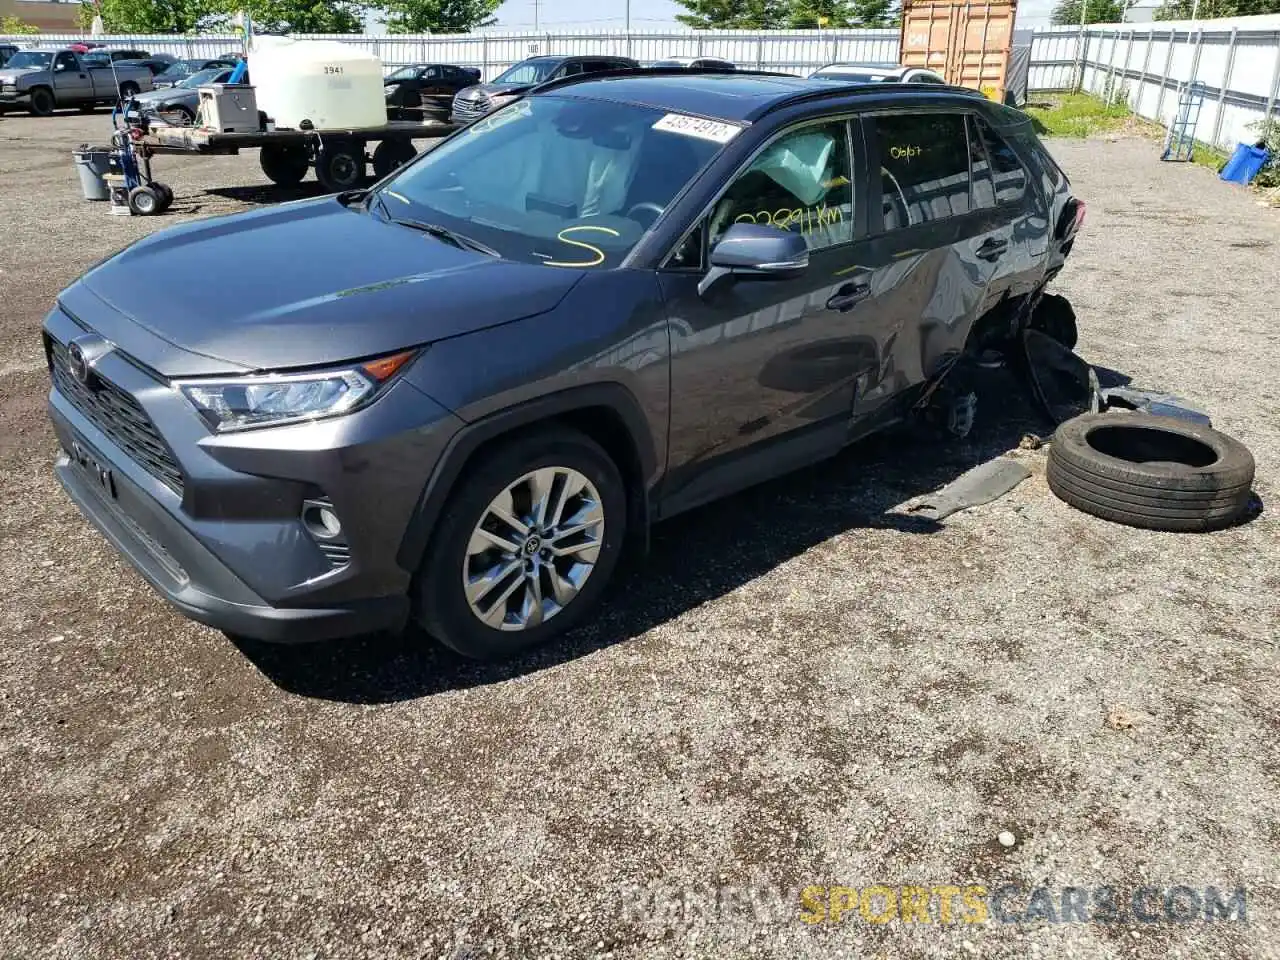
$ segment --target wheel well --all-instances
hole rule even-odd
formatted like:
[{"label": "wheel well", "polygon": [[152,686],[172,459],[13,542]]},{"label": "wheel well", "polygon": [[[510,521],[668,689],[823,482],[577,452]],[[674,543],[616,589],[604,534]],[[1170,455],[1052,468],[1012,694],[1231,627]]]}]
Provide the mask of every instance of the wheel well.
[{"label": "wheel well", "polygon": [[587,403],[581,406],[548,411],[542,416],[513,418],[509,423],[462,454],[461,462],[445,462],[443,484],[433,489],[434,481],[428,487],[402,544],[399,559],[405,569],[416,569],[430,542],[439,513],[475,463],[518,431],[526,432],[541,426],[563,425],[580,431],[597,443],[613,460],[622,475],[628,506],[628,547],[646,550],[648,543],[649,512],[645,461],[638,444],[644,439],[636,437],[624,414],[606,403]]}]

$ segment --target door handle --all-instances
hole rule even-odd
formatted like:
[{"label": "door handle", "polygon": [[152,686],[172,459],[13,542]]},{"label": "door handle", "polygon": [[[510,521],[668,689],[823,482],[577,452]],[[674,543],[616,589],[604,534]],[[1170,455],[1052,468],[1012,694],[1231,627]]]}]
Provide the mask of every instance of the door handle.
[{"label": "door handle", "polygon": [[871,294],[871,284],[866,282],[858,282],[854,283],[847,283],[839,287],[826,303],[827,309],[840,312],[847,312]]},{"label": "door handle", "polygon": [[976,254],[978,258],[991,262],[993,262],[1003,256],[1008,247],[1008,240],[989,238],[979,247]]}]

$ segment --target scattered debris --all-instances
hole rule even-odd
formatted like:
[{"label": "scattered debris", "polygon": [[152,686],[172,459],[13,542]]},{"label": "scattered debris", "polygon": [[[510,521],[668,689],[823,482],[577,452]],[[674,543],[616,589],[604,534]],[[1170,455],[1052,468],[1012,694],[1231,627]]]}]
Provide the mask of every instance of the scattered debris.
[{"label": "scattered debris", "polygon": [[966,472],[943,488],[912,503],[895,508],[894,512],[903,512],[937,521],[956,512],[993,501],[1009,492],[1019,483],[1031,475],[1030,470],[1016,461],[1001,457],[983,464]]},{"label": "scattered debris", "polygon": [[1175,417],[1208,426],[1212,426],[1209,414],[1186,400],[1176,396],[1155,391],[1140,390],[1129,387],[1114,387],[1101,390],[1102,410],[1117,409],[1146,412],[1154,415]]},{"label": "scattered debris", "polygon": [[1153,719],[1149,714],[1120,705],[1109,708],[1106,712],[1105,725],[1114,731],[1123,731],[1136,730],[1139,726],[1148,722]]},{"label": "scattered debris", "polygon": [[1018,449],[1031,451],[1041,449],[1044,445],[1044,440],[1036,434],[1030,432],[1023,434],[1018,445]]},{"label": "scattered debris", "polygon": [[1017,843],[1017,838],[1013,832],[1005,830],[999,833],[997,839],[1001,846],[1007,848],[1013,848]]}]

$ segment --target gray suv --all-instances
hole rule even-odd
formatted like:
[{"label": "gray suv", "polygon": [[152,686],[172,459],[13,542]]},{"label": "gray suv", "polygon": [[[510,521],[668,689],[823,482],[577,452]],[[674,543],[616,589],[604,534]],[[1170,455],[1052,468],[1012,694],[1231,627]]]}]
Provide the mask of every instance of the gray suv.
[{"label": "gray suv", "polygon": [[[626,547],[644,544],[648,524],[835,453],[855,439],[909,416],[967,354],[1009,341],[1069,251],[1084,211],[1023,115],[958,88],[897,85],[823,85],[775,76],[647,71],[555,82],[464,129],[371,188],[175,227],[138,241],[63,290],[43,329],[52,385],[48,407],[62,450],[56,473],[81,510],[167,599],[188,616],[235,634],[290,642],[402,627],[411,619],[469,657],[496,657],[553,637],[591,613]],[[199,290],[213,274],[234,278],[235,294],[159,302],[141,277],[162,276],[182,290]]]}]

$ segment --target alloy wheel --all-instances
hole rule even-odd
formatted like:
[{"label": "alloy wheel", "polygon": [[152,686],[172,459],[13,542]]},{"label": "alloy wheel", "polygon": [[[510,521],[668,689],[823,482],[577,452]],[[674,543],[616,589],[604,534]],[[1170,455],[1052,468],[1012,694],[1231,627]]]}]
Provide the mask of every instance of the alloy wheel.
[{"label": "alloy wheel", "polygon": [[581,472],[565,467],[543,467],[523,475],[492,500],[474,527],[465,552],[462,575],[465,596],[473,614],[490,628],[507,631],[530,630],[562,611],[578,595],[595,568],[603,542],[605,519],[602,500],[595,486]]}]

